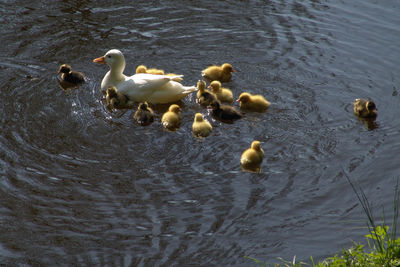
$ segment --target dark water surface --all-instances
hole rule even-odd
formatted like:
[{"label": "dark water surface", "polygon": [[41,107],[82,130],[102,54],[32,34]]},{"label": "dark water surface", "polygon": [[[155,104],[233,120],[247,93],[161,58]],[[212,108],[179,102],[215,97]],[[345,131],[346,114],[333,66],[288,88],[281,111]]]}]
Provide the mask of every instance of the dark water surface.
[{"label": "dark water surface", "polygon": [[[400,5],[398,1],[219,1],[95,1],[0,1],[0,108],[1,114],[0,155],[0,220],[0,264],[64,266],[70,265],[163,266],[247,266],[254,264],[243,256],[248,256],[272,263],[280,261],[276,257],[309,261],[309,255],[319,260],[351,245],[351,240],[364,241],[365,216],[345,178],[344,172],[361,183],[379,216],[382,204],[390,218],[394,182],[400,171],[399,75],[400,71]],[[147,128],[133,124],[132,111],[111,113],[104,107],[99,85],[108,68],[91,62],[112,48],[121,49],[127,60],[126,74],[132,74],[138,64],[142,64],[185,75],[183,85],[194,85],[200,77],[201,70],[211,64],[231,63],[236,70],[230,83],[224,84],[232,90],[235,98],[244,90],[262,94],[273,103],[271,108],[264,114],[249,113],[233,124],[224,124],[214,120],[196,103],[194,94],[182,100],[183,124],[177,132],[165,132],[161,126],[162,108],[157,114],[157,121]],[[240,154],[255,139],[260,140],[266,156],[260,174],[241,172],[239,164]],[[91,79],[79,90],[63,91],[58,85],[56,72],[62,63],[68,63]],[[375,99],[379,114],[375,124],[369,129],[352,115],[352,101],[360,96]],[[212,135],[201,141],[192,137],[191,126],[195,112],[202,112],[214,126]]]}]

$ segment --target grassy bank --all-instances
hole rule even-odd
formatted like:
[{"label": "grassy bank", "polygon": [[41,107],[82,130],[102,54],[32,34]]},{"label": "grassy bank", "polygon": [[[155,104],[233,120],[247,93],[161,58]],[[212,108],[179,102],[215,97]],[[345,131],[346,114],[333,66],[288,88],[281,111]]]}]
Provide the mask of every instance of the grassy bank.
[{"label": "grassy bank", "polygon": [[368,244],[365,246],[359,243],[353,243],[350,249],[345,249],[331,257],[315,263],[312,257],[310,257],[310,263],[297,262],[295,257],[290,261],[280,259],[283,263],[271,265],[250,257],[245,257],[254,265],[262,267],[276,267],[280,266],[291,267],[312,266],[319,267],[324,267],[328,266],[332,267],[353,266],[380,266],[389,267],[400,266],[400,238],[396,238],[399,204],[399,196],[398,181],[395,187],[393,206],[393,217],[390,228],[385,221],[384,216],[381,224],[377,225],[368,200],[361,187],[356,187],[346,175],[351,186],[358,198],[367,217],[367,224],[369,233],[365,236]]}]

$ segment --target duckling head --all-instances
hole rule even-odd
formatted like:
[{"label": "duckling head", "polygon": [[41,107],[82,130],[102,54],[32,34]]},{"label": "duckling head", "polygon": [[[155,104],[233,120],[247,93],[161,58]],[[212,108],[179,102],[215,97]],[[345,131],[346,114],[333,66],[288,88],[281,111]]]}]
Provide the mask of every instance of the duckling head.
[{"label": "duckling head", "polygon": [[147,73],[147,67],[143,65],[139,65],[136,69],[136,74],[141,73]]},{"label": "duckling head", "polygon": [[117,90],[115,86],[111,86],[107,88],[106,93],[108,97],[113,97],[117,95]]},{"label": "duckling head", "polygon": [[66,64],[62,64],[64,65],[61,65],[59,69],[58,74],[63,73],[67,74],[71,72],[72,69],[70,65]]},{"label": "duckling head", "polygon": [[203,122],[204,120],[203,115],[200,113],[196,113],[195,116],[195,122]]},{"label": "duckling head", "polygon": [[221,108],[220,107],[221,103],[217,100],[213,101],[212,101],[210,105],[210,106],[213,110],[217,110]]},{"label": "duckling head", "polygon": [[237,100],[237,102],[239,102],[246,103],[250,101],[251,95],[248,93],[244,92],[243,94],[242,92]]},{"label": "duckling head", "polygon": [[169,108],[169,110],[170,112],[179,113],[181,112],[181,107],[180,109],[179,105],[175,104],[172,104]]},{"label": "duckling head", "polygon": [[199,80],[197,84],[197,87],[200,92],[204,92],[206,87],[206,82],[202,80]]},{"label": "duckling head", "polygon": [[369,110],[367,111],[371,113],[376,112],[377,108],[376,110],[376,106],[375,103],[371,100],[370,100],[366,102],[366,109]]},{"label": "duckling head", "polygon": [[209,86],[210,89],[211,87],[212,91],[212,92],[216,93],[217,92],[220,90],[221,86],[221,82],[217,81],[212,81]]},{"label": "duckling head", "polygon": [[254,140],[251,145],[251,148],[257,151],[262,151],[262,150],[261,146],[260,141],[256,140]]},{"label": "duckling head", "polygon": [[138,109],[145,110],[149,109],[148,108],[148,103],[146,102],[142,102],[144,103],[140,103],[138,107]]},{"label": "duckling head", "polygon": [[225,72],[229,73],[231,72],[235,72],[235,71],[232,66],[232,65],[228,63],[224,63],[222,66],[222,70]]}]

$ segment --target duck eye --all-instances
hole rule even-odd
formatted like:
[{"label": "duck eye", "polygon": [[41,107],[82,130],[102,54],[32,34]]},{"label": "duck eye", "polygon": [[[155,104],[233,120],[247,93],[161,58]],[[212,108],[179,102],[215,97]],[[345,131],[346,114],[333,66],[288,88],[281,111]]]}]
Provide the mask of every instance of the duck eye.
[{"label": "duck eye", "polygon": [[111,58],[111,55],[107,55],[108,58]]}]

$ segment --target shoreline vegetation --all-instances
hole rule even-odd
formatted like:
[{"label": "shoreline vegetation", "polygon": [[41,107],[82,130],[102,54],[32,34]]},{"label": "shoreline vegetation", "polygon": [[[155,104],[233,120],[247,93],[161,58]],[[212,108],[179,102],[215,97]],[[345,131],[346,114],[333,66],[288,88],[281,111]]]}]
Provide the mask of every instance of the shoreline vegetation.
[{"label": "shoreline vegetation", "polygon": [[349,248],[337,253],[333,256],[315,263],[312,256],[310,258],[310,263],[300,262],[296,262],[296,256],[293,257],[292,261],[288,261],[281,258],[277,258],[283,263],[275,264],[264,263],[257,259],[248,256],[244,256],[259,267],[301,267],[305,266],[322,267],[340,267],[344,266],[349,267],[358,266],[362,267],[367,266],[378,266],[389,267],[400,266],[400,237],[396,238],[399,207],[399,196],[398,179],[394,189],[393,208],[393,216],[390,228],[385,220],[384,211],[382,213],[382,224],[377,224],[372,212],[371,206],[364,192],[360,186],[356,187],[344,171],[347,179],[358,199],[367,217],[367,225],[369,233],[365,235],[368,244],[365,246],[360,243],[356,242]]}]

